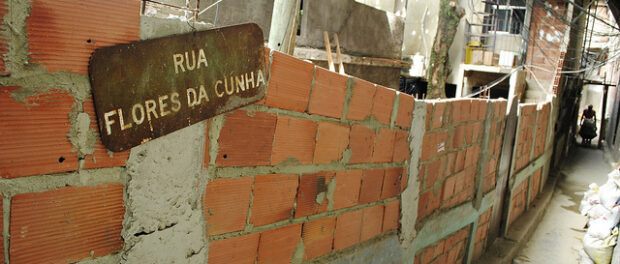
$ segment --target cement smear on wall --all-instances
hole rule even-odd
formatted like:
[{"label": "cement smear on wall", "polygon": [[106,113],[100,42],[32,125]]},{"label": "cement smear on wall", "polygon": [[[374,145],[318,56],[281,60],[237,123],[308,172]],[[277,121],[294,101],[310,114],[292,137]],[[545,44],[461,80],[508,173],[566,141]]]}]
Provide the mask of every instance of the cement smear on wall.
[{"label": "cement smear on wall", "polygon": [[411,153],[409,166],[408,170],[409,174],[407,185],[401,196],[401,217],[400,224],[402,232],[401,235],[401,240],[403,247],[406,247],[412,243],[416,236],[416,231],[415,226],[417,218],[419,193],[420,185],[418,165],[422,150],[422,143],[425,132],[425,124],[427,104],[420,101],[416,101],[413,113],[413,117],[409,133],[410,143],[410,149]]},{"label": "cement smear on wall", "polygon": [[366,263],[404,263],[402,251],[399,245],[399,239],[397,234],[394,233],[376,240],[368,241],[371,242],[355,248],[352,250],[345,250],[339,254],[335,255],[333,258],[321,263],[341,264]]},{"label": "cement smear on wall", "polygon": [[[122,235],[125,241],[125,246],[121,253],[122,263],[206,263],[207,255],[207,246],[204,215],[201,200],[206,184],[207,175],[203,169],[203,165],[206,131],[206,122],[201,122],[131,149],[125,174],[127,178],[125,199],[126,213],[123,223]],[[192,25],[182,21],[141,17],[141,39],[158,37],[191,31],[197,24]]]}]

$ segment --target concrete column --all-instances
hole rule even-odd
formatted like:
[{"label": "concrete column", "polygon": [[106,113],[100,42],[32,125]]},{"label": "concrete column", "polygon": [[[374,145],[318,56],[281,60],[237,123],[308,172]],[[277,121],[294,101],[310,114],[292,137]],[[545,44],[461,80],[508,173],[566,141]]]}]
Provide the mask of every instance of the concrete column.
[{"label": "concrete column", "polygon": [[[417,218],[420,183],[419,174],[419,162],[422,151],[422,143],[426,127],[426,114],[427,104],[421,101],[417,101],[414,108],[411,129],[409,132],[410,144],[410,158],[408,172],[408,180],[406,189],[402,192],[401,199],[401,242],[403,247],[408,247],[412,243],[416,236],[416,231],[415,226]],[[405,258],[409,260],[414,258]]]},{"label": "concrete column", "polygon": [[[124,173],[127,180],[125,194],[126,213],[124,218],[122,234],[125,244],[121,254],[121,263],[206,263],[208,250],[205,227],[205,220],[201,198],[206,186],[207,174],[203,168],[206,132],[206,121],[191,126],[133,148],[130,153]],[[141,39],[148,39],[192,31],[192,27],[185,21],[141,17]],[[206,26],[194,23],[193,28]]]}]

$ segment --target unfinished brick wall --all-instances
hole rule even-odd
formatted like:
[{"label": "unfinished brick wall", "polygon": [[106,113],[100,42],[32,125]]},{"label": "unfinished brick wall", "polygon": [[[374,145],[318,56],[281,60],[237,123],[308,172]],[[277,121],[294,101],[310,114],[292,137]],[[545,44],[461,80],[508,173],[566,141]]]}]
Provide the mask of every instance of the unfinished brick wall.
[{"label": "unfinished brick wall", "polygon": [[[86,70],[91,52],[100,47],[139,40],[140,4],[136,1],[109,1],[102,10],[100,1],[56,1],[35,0],[31,1],[1,1],[0,14],[3,18],[2,35],[0,39],[0,53],[4,56],[0,63],[0,71],[4,76],[0,90],[0,176],[5,180],[0,186],[3,197],[4,225],[8,224],[3,232],[1,259],[13,263],[74,262],[87,258],[104,256],[119,251],[123,246],[121,235],[122,223],[125,211],[123,200],[123,187],[120,171],[130,152],[112,154],[104,148],[98,137]],[[97,171],[88,169],[105,168]]]},{"label": "unfinished brick wall", "polygon": [[490,122],[490,129],[488,135],[488,144],[487,148],[488,156],[488,160],[483,172],[483,193],[487,193],[495,189],[498,168],[502,145],[504,138],[506,115],[506,111],[507,101],[503,101],[498,104],[497,103],[492,111]]},{"label": "unfinished brick wall", "polygon": [[418,209],[418,219],[423,219],[437,210],[447,209],[471,200],[475,192],[475,179],[483,133],[483,121],[486,117],[487,109],[487,100],[459,100],[457,101],[431,103],[427,104],[426,132],[424,136],[420,161],[420,201]]},{"label": "unfinished brick wall", "polygon": [[487,242],[487,236],[489,229],[489,225],[492,209],[489,209],[484,213],[479,216],[475,235],[474,244],[473,259],[478,259],[483,253],[486,248]]},{"label": "unfinished brick wall", "polygon": [[553,87],[556,88],[559,83],[559,74],[556,73],[556,68],[561,69],[564,62],[565,50],[566,46],[565,37],[567,26],[563,20],[566,16],[567,8],[567,3],[560,0],[550,0],[543,3],[535,1],[532,6],[532,12],[529,33],[529,39],[527,53],[527,64],[533,66],[529,68],[528,75],[531,85],[541,85],[543,89],[549,90]]},{"label": "unfinished brick wall", "polygon": [[[187,227],[200,232],[199,246],[171,250],[168,261],[205,263],[328,261],[352,255],[366,256],[368,251],[389,252],[372,248],[392,238],[396,242],[406,226],[412,226],[421,233],[415,239],[391,248],[399,254],[382,253],[392,262],[419,261],[466,261],[483,251],[504,130],[506,101],[470,99],[431,101],[417,101],[412,97],[360,79],[335,73],[281,53],[265,51],[270,74],[267,97],[256,104],[214,117],[185,131],[202,140],[198,146],[180,146],[199,148],[197,181],[188,181],[178,172],[162,175],[182,179],[177,182],[150,177],[154,172],[143,172],[135,160],[147,159],[166,149],[166,136],[144,145],[162,144],[162,148],[140,148],[118,153],[109,152],[99,141],[86,66],[91,52],[99,47],[138,40],[143,33],[138,1],[114,1],[105,3],[109,9],[99,10],[99,0],[65,1],[32,0],[3,2],[8,6],[3,26],[10,40],[0,40],[0,47],[9,76],[3,77],[0,89],[0,168],[3,217],[3,229],[0,254],[4,260],[16,263],[93,261],[99,263],[115,263],[131,260],[136,249],[158,254],[156,244],[139,244],[147,239],[167,242],[173,232],[185,239],[187,234],[173,229],[188,223],[175,222],[156,213],[139,211],[134,205],[150,206],[162,191],[188,183],[189,196],[196,196],[185,205],[174,197],[163,201],[165,213],[184,214],[186,205],[200,224]],[[544,154],[546,137],[536,130],[533,155],[527,163]],[[534,198],[544,177],[542,171],[533,176],[527,197]],[[414,221],[403,220],[404,202],[416,204]],[[400,196],[408,188],[418,194],[419,200],[405,201]],[[413,142],[413,131],[419,127],[422,132],[420,141]],[[417,122],[412,122],[415,108],[424,110]],[[163,157],[153,162],[165,163],[177,157]],[[548,108],[544,108],[538,119],[548,118]],[[140,187],[147,193],[152,196],[135,196]],[[457,222],[453,216],[455,212],[466,212]],[[139,186],[137,178],[148,184]],[[436,233],[438,225],[446,228]],[[9,24],[18,31],[7,30]]]},{"label": "unfinished brick wall", "polygon": [[[299,254],[308,260],[332,253],[368,240],[382,233],[398,229],[399,213],[398,197],[406,181],[401,181],[404,170],[403,162],[409,160],[408,134],[414,102],[411,96],[355,78],[337,74],[275,51],[272,56],[270,84],[264,104],[252,106],[223,115],[221,119],[208,122],[210,128],[206,149],[205,167],[214,172],[212,181],[208,183],[204,197],[207,234],[215,250],[210,250],[209,263],[228,262],[242,251],[251,249],[253,257],[247,256],[248,260],[287,262]],[[303,246],[297,247],[302,240]]]},{"label": "unfinished brick wall", "polygon": [[508,227],[521,215],[525,212],[531,203],[532,203],[544,186],[543,168],[549,157],[550,153],[546,153],[549,148],[548,135],[550,129],[551,102],[539,105],[533,104],[524,104],[519,106],[519,114],[514,153],[513,165],[510,181],[510,203],[508,221]]},{"label": "unfinished brick wall", "polygon": [[529,104],[527,105],[520,105],[519,113],[520,112],[518,127],[517,130],[517,139],[515,143],[514,162],[515,160],[514,170],[518,171],[527,165],[531,161],[532,157],[532,148],[534,145],[534,133],[536,129],[536,104]]},{"label": "unfinished brick wall", "polygon": [[467,245],[469,237],[470,229],[469,227],[465,227],[457,232],[442,240],[419,251],[415,257],[415,264],[444,263],[464,263],[466,259]]}]

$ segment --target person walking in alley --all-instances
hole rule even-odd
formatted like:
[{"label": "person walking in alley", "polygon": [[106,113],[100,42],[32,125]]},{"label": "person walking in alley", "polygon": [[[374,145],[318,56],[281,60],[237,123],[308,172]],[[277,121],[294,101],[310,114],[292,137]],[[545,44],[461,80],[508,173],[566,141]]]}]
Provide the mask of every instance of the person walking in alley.
[{"label": "person walking in alley", "polygon": [[580,122],[581,127],[579,133],[582,138],[582,144],[590,144],[592,139],[597,136],[596,129],[596,113],[593,109],[593,105],[589,105],[588,108],[583,111]]}]

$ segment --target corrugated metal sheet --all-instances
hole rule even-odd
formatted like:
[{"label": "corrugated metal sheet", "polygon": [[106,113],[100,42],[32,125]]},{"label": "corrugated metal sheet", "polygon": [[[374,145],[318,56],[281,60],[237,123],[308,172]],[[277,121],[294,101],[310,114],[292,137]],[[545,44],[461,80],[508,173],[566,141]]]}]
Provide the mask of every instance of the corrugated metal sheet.
[{"label": "corrugated metal sheet", "polygon": [[[127,151],[113,153],[107,150],[102,143],[98,133],[97,134],[97,140],[94,146],[94,153],[91,155],[86,155],[84,164],[83,168],[89,169],[90,168],[112,167],[117,166],[124,166],[126,161],[128,158],[130,150],[125,150]],[[97,123],[93,101],[89,97],[83,104],[83,111],[89,115],[90,119],[90,129],[98,132],[99,130]]]},{"label": "corrugated metal sheet", "polygon": [[70,95],[60,91],[52,90],[48,93],[28,97],[26,103],[14,101],[10,93],[20,87],[0,87],[0,175],[4,178],[13,178],[41,174],[77,170],[77,156],[67,138],[70,128],[68,116],[74,105],[74,100]]},{"label": "corrugated metal sheet", "polygon": [[122,43],[139,40],[140,12],[140,1],[128,0],[32,0],[32,6],[30,15],[27,20],[28,46],[32,62],[42,63],[51,73],[60,70],[70,70],[74,73],[86,74],[89,59],[92,52],[97,48]]},{"label": "corrugated metal sheet", "polygon": [[120,250],[124,244],[120,234],[122,227],[122,221],[125,210],[123,204],[123,186],[118,184],[110,184],[94,187],[70,187],[39,193],[17,194],[12,200],[11,206],[10,233],[11,237],[10,252],[10,263],[73,263],[90,256],[96,257],[109,254]]}]

